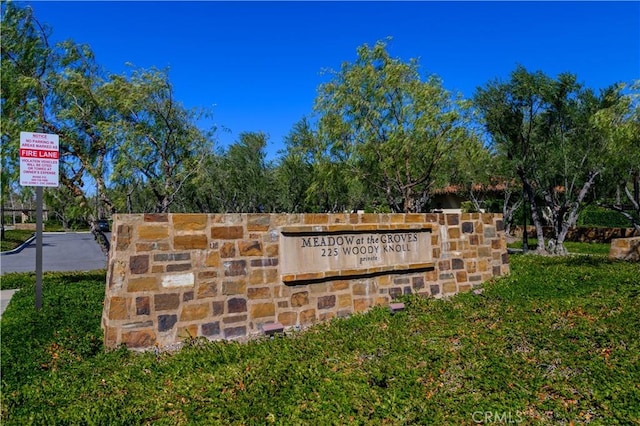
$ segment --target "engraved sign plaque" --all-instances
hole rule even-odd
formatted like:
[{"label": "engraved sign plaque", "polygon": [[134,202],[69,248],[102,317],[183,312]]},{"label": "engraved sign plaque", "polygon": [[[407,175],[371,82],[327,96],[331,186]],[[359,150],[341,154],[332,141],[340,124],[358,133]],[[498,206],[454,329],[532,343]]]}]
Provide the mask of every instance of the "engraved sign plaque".
[{"label": "engraved sign plaque", "polygon": [[410,228],[377,230],[352,228],[354,229],[334,229],[327,227],[296,228],[292,230],[283,229],[281,233],[280,247],[281,251],[281,273],[284,281],[293,281],[301,279],[316,279],[374,273],[425,267],[432,260],[431,235],[431,228]]}]

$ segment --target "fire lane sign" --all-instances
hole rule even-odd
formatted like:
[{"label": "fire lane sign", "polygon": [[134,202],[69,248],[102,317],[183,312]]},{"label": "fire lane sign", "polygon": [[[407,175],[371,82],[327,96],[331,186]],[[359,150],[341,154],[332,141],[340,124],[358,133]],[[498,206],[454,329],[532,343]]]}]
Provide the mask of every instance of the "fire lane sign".
[{"label": "fire lane sign", "polygon": [[32,186],[55,187],[59,186],[59,136],[54,134],[20,132],[20,185],[25,186]]}]

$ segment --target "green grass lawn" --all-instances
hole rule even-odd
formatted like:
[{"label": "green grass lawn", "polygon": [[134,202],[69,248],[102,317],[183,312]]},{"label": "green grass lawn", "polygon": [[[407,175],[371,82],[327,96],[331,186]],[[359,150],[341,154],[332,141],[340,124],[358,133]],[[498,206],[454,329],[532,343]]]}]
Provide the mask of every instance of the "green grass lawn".
[{"label": "green grass lawn", "polygon": [[[603,255],[608,255],[610,250],[610,244],[606,243],[573,242],[568,241],[563,243],[567,251],[571,254]],[[521,238],[520,240],[508,244],[508,248],[522,249],[523,245]],[[535,250],[537,243],[537,238],[528,238],[528,244],[529,250]]]},{"label": "green grass lawn", "polygon": [[0,251],[7,251],[12,250],[18,247],[32,236],[34,235],[34,231],[28,230],[5,230],[5,238],[0,241]]},{"label": "green grass lawn", "polygon": [[2,425],[101,424],[109,425],[314,424],[467,424],[488,423],[640,425],[640,265],[611,261],[602,256],[556,258],[512,255],[512,275],[485,284],[483,294],[464,293],[446,300],[405,296],[406,310],[393,315],[383,307],[272,339],[263,338],[249,343],[194,341],[178,353],[134,353],[122,349],[104,352],[100,324],[105,278],[103,271],[85,274],[44,274],[44,309],[34,312],[33,276],[9,273],[7,287],[21,287],[2,318],[1,372]]}]

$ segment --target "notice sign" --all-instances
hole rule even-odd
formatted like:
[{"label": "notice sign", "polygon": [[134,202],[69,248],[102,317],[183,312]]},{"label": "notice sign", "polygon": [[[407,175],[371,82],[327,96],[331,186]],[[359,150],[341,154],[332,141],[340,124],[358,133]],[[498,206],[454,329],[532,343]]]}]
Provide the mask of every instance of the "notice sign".
[{"label": "notice sign", "polygon": [[55,187],[59,186],[59,139],[58,135],[52,134],[20,132],[20,147],[19,151],[20,161],[20,184],[23,186],[32,186]]}]

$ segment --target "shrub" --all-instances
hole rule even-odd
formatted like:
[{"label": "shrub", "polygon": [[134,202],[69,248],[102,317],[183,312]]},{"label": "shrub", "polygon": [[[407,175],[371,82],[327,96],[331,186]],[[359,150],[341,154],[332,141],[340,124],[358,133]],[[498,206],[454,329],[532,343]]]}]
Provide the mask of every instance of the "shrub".
[{"label": "shrub", "polygon": [[577,221],[576,225],[580,227],[599,227],[622,228],[626,228],[631,226],[630,221],[620,213],[616,211],[596,206],[587,206],[581,213]]}]

